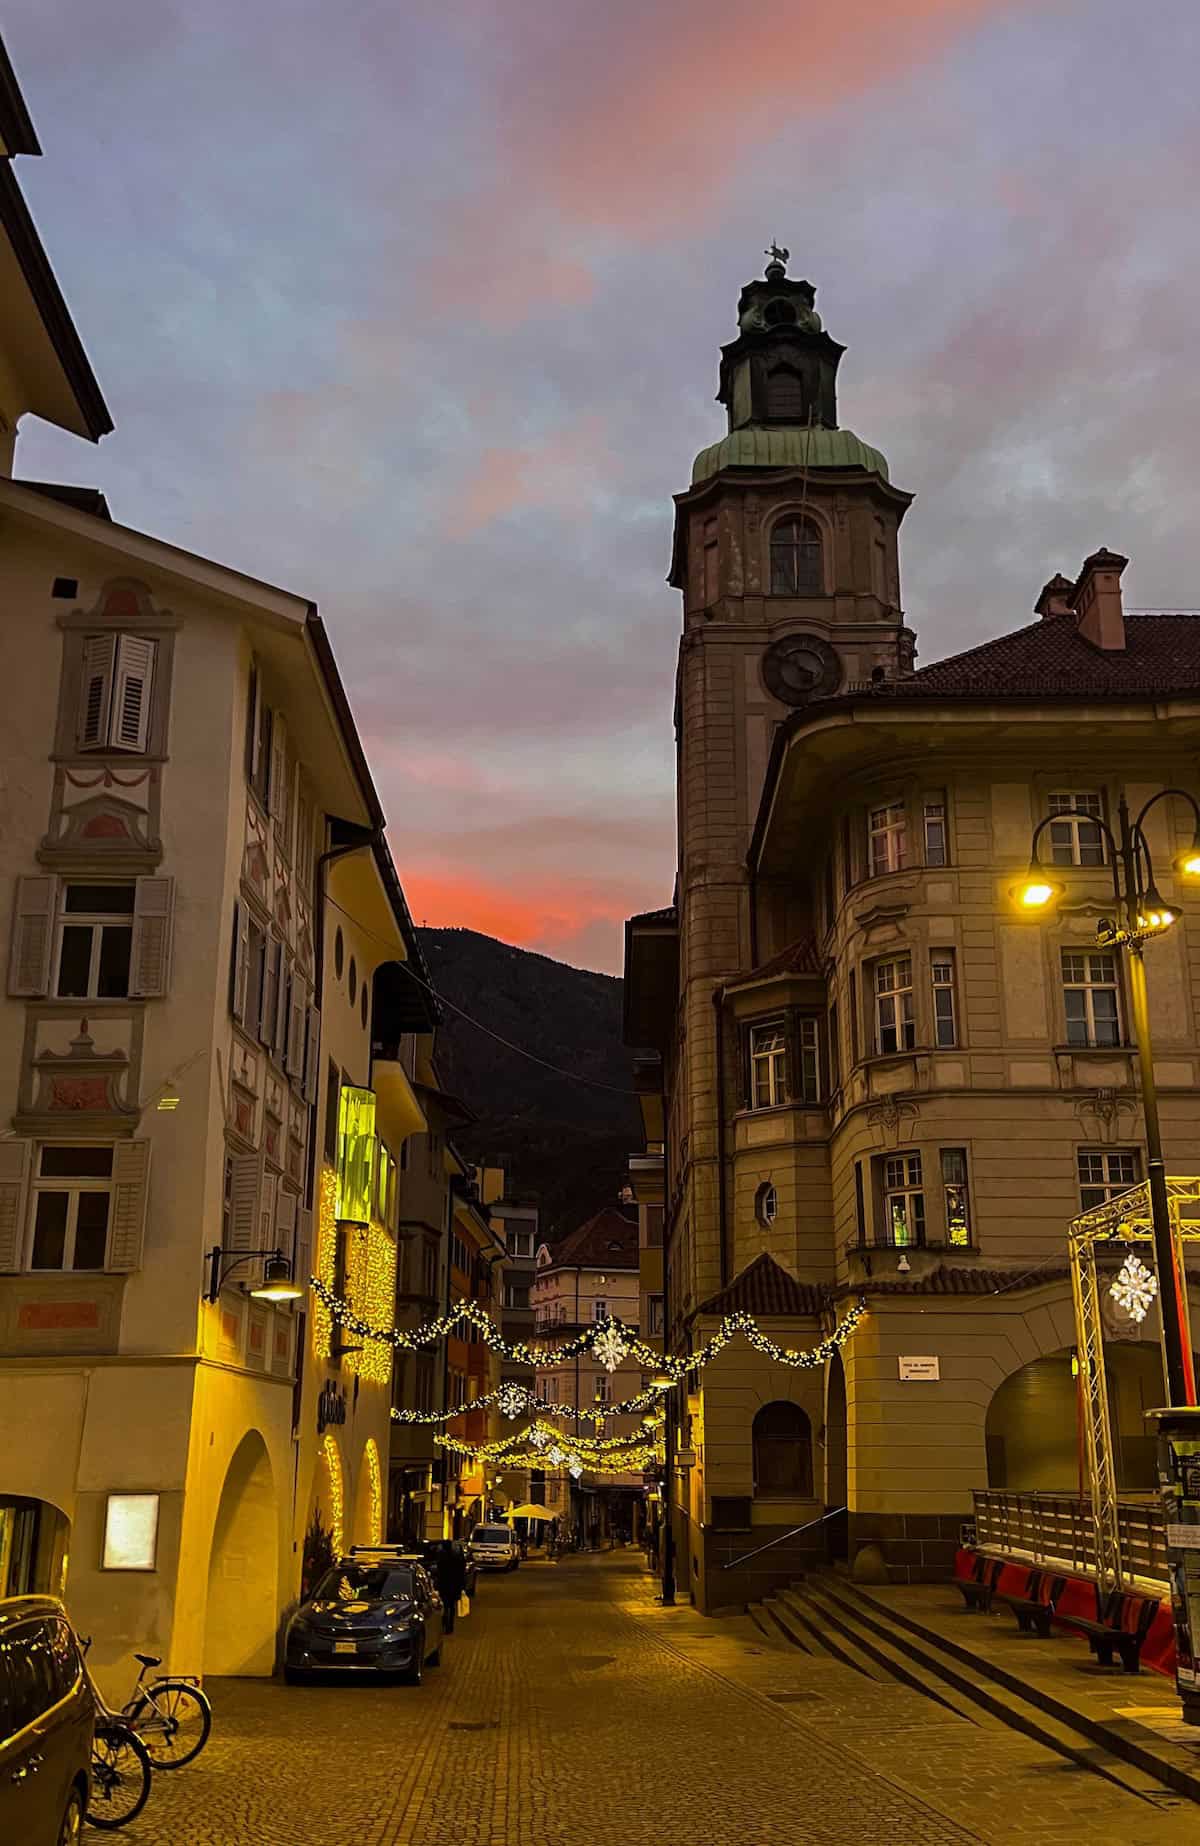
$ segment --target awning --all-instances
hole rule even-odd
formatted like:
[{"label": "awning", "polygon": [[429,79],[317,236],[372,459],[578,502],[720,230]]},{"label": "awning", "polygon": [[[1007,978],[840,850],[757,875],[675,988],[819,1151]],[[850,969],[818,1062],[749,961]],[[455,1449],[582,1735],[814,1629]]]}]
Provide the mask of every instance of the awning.
[{"label": "awning", "polygon": [[558,1516],[543,1505],[538,1505],[527,1503],[510,1509],[503,1515],[507,1519],[523,1518],[549,1522]]}]

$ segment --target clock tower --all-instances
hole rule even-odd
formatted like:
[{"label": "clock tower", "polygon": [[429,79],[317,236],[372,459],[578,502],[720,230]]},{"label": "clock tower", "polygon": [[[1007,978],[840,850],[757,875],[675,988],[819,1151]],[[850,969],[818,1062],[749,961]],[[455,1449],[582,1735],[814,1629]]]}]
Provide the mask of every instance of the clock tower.
[{"label": "clock tower", "polygon": [[717,400],[726,408],[727,433],[695,457],[691,485],[677,496],[670,583],[683,593],[684,621],[678,677],[680,899],[691,886],[703,886],[714,972],[751,967],[744,865],[774,733],[794,708],[911,672],[915,639],[904,623],[900,599],[897,533],[912,496],[891,485],[884,455],[838,423],[837,375],[844,348],[824,330],[811,283],[787,276],[788,252],[772,244],[764,276],[742,288],[736,337],[721,350]]}]

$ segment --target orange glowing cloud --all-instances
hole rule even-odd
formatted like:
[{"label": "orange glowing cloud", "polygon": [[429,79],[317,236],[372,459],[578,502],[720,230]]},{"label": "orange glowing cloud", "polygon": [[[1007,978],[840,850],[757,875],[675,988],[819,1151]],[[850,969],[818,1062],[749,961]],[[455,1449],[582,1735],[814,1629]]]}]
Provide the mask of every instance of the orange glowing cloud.
[{"label": "orange glowing cloud", "polygon": [[552,952],[553,946],[568,943],[598,922],[619,930],[625,916],[641,902],[644,894],[572,880],[568,888],[562,881],[531,886],[523,877],[518,890],[477,876],[408,862],[400,867],[411,914],[419,925],[471,928],[513,944]]}]

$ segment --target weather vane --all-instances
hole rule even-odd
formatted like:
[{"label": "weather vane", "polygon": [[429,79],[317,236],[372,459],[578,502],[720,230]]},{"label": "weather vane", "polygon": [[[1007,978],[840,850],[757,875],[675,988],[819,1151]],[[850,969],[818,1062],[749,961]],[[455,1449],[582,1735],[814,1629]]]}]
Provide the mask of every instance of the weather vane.
[{"label": "weather vane", "polygon": [[780,247],[774,239],[771,244],[764,252],[774,262],[785,266],[790,256],[790,251],[785,247]]}]

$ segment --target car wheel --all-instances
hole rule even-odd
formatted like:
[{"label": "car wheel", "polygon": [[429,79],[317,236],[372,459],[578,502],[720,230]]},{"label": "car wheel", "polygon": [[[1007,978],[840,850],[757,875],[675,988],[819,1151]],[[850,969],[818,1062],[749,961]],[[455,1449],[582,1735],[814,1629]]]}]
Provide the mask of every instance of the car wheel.
[{"label": "car wheel", "polygon": [[78,1789],[71,1789],[57,1836],[58,1846],[76,1846],[82,1837],[84,1814],[84,1801]]}]

